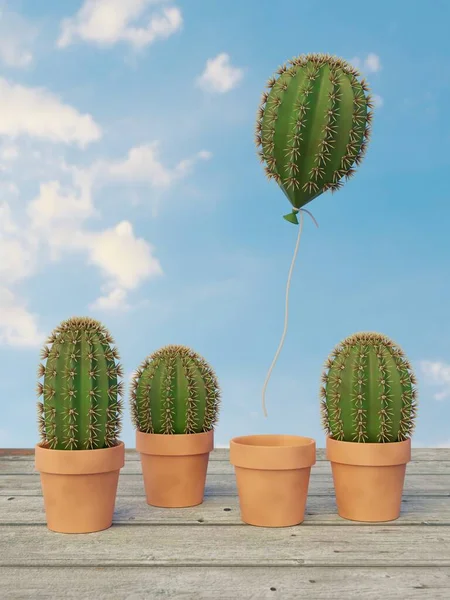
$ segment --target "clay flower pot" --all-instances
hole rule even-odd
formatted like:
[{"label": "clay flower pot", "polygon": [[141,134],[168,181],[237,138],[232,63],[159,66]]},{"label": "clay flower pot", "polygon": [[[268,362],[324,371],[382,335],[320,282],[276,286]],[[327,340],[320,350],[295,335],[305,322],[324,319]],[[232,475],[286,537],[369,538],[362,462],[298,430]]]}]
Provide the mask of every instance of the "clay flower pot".
[{"label": "clay flower pot", "polygon": [[234,438],[230,442],[230,462],[234,465],[236,477],[242,521],[251,525],[269,527],[283,527],[297,525],[303,521],[307,497],[311,467],[316,462],[316,448],[314,439],[290,435],[250,435]]},{"label": "clay flower pot", "polygon": [[195,434],[159,434],[145,433],[136,430],[136,449],[140,454],[147,503],[152,506],[171,508],[196,506],[203,502],[209,454],[214,446],[214,430]]},{"label": "clay flower pot", "polygon": [[54,450],[43,447],[39,444],[35,446],[35,469],[40,473],[48,529],[62,533],[87,533],[108,529],[112,523],[120,469],[124,466],[125,449],[122,441],[116,446],[104,449],[84,450]]},{"label": "clay flower pot", "polygon": [[338,441],[327,436],[326,449],[326,456],[331,462],[338,513],[341,517],[350,520],[368,522],[381,522],[395,520],[400,516],[401,502],[406,468],[406,464],[411,460],[411,440],[388,443],[363,443]]}]

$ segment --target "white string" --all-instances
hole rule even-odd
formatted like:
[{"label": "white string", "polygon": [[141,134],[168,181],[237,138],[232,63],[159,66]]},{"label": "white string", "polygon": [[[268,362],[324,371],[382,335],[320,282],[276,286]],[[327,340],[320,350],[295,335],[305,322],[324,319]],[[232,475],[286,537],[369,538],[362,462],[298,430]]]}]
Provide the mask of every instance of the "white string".
[{"label": "white string", "polygon": [[305,209],[301,209],[298,211],[300,214],[300,221],[298,234],[295,248],[288,276],[285,301],[285,317],[283,334],[278,348],[272,363],[269,369],[262,391],[262,402],[264,417],[268,417],[265,402],[265,396],[266,390],[271,374],[283,345],[287,331],[288,322],[289,292],[292,275],[297,255],[302,232],[304,219],[303,212],[307,212],[311,217],[316,225],[318,225],[312,214]]}]

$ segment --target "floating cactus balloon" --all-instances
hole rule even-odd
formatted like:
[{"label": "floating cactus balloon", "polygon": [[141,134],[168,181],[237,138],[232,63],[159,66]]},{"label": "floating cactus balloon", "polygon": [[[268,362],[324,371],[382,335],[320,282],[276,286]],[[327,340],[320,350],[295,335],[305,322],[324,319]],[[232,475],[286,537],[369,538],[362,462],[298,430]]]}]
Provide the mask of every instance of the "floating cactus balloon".
[{"label": "floating cactus balloon", "polygon": [[368,86],[354,67],[342,59],[325,54],[307,54],[294,58],[277,70],[278,78],[272,76],[267,85],[268,91],[263,93],[256,124],[256,143],[261,161],[266,163],[265,172],[269,179],[275,179],[295,209],[284,218],[293,223],[298,223],[296,215],[297,210],[327,190],[336,191],[343,186],[342,180],[350,178],[355,172],[354,166],[361,163],[369,140],[373,106]]},{"label": "floating cactus balloon", "polygon": [[352,442],[368,442],[372,443],[401,441],[409,438],[413,432],[417,406],[416,402],[417,392],[414,387],[416,380],[409,363],[400,347],[386,336],[376,333],[367,333],[363,332],[354,334],[341,342],[334,350],[325,364],[325,370],[322,376],[321,402],[323,425],[328,435],[333,439]]},{"label": "floating cactus balloon", "polygon": [[73,317],[61,323],[50,335],[41,353],[41,358],[47,362],[39,366],[38,377],[44,377],[44,383],[39,382],[37,388],[38,397],[43,396],[43,402],[38,402],[38,415],[41,441],[46,447],[62,450],[97,449],[113,446],[117,444],[121,426],[123,383],[118,380],[123,374],[117,349],[113,347],[114,341],[107,329],[99,322],[90,318]]},{"label": "floating cactus balloon", "polygon": [[217,421],[220,402],[220,392],[215,373],[203,358],[188,347],[177,345],[168,345],[148,356],[139,367],[132,378],[131,393],[131,414],[133,423],[136,429],[145,433],[176,434],[199,433],[211,430]]}]

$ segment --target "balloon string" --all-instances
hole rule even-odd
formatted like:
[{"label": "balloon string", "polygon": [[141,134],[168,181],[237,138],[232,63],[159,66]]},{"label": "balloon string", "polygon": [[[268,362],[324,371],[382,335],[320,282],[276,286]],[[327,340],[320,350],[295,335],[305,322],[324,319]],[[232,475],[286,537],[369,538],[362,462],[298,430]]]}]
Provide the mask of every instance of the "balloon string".
[{"label": "balloon string", "polygon": [[274,358],[268,372],[262,391],[262,402],[264,417],[268,417],[265,402],[265,395],[267,386],[273,369],[275,365],[283,345],[287,331],[288,321],[289,297],[289,293],[292,276],[293,271],[299,247],[303,226],[304,217],[303,212],[308,213],[317,227],[318,227],[318,223],[310,212],[304,208],[296,211],[300,213],[300,221],[298,234],[295,248],[288,276],[285,301],[285,315],[284,328],[281,340]]}]

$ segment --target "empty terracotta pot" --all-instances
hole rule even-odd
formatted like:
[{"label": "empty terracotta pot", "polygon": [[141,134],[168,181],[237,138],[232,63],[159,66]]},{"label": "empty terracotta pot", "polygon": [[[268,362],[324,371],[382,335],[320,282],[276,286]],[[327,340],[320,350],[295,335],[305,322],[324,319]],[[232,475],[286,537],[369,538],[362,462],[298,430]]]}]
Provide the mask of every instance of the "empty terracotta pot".
[{"label": "empty terracotta pot", "polygon": [[311,467],[316,462],[316,448],[314,439],[290,435],[271,435],[252,435],[233,438],[230,442],[230,462],[234,465],[240,506],[241,518],[247,524],[266,527],[283,527],[296,525],[303,522],[308,490]]},{"label": "empty terracotta pot", "polygon": [[116,446],[104,449],[84,450],[56,450],[45,448],[39,444],[35,446],[35,468],[40,474],[48,529],[62,533],[87,533],[108,529],[112,523],[120,469],[124,466],[125,449],[122,441]]},{"label": "empty terracotta pot", "polygon": [[136,431],[136,448],[140,455],[147,503],[154,506],[170,508],[195,506],[203,502],[209,454],[214,446],[214,429],[210,431],[196,434],[154,434]]},{"label": "empty terracotta pot", "polygon": [[326,456],[331,462],[338,514],[345,519],[366,522],[383,522],[397,519],[400,515],[401,503],[406,468],[406,464],[411,460],[411,440],[388,443],[362,443],[338,441],[328,437],[326,444]]}]

